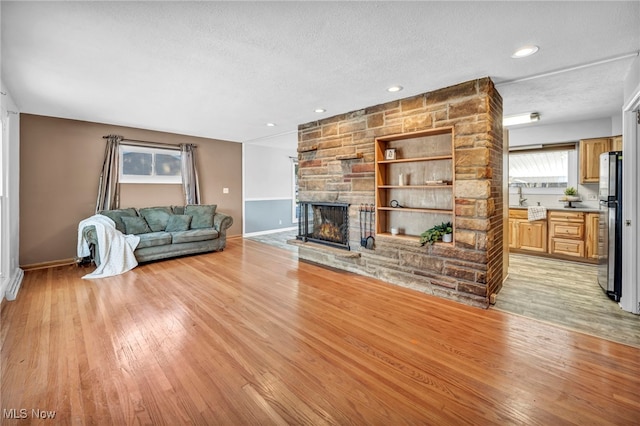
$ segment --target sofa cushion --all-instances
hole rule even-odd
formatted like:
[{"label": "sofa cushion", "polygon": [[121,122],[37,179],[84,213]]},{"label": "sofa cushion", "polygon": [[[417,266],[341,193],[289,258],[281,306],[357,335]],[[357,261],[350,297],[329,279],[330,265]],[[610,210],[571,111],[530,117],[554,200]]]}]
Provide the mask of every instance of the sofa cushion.
[{"label": "sofa cushion", "polygon": [[148,233],[152,232],[147,223],[143,217],[134,217],[122,216],[121,219],[123,221],[125,228],[125,234],[141,234]]},{"label": "sofa cushion", "polygon": [[176,205],[172,206],[171,207],[173,214],[179,215],[183,215],[184,213],[184,206],[174,206]]},{"label": "sofa cushion", "polygon": [[138,216],[137,212],[135,208],[127,208],[125,209],[120,209],[106,210],[99,212],[99,213],[112,219],[115,223],[116,229],[122,233],[126,233],[125,230],[125,225],[121,219],[123,216],[130,217],[136,217]]},{"label": "sofa cushion", "polygon": [[190,224],[191,224],[192,216],[188,215],[172,215],[169,219],[167,225],[165,229],[166,232],[171,232],[184,231],[189,230]]},{"label": "sofa cushion", "polygon": [[171,244],[172,240],[172,235],[167,232],[150,232],[152,233],[141,234],[139,235],[140,239],[139,243],[136,249],[148,247],[167,245]]},{"label": "sofa cushion", "polygon": [[187,231],[173,232],[172,235],[172,242],[175,244],[179,243],[183,243],[203,241],[210,240],[218,238],[219,234],[214,228],[206,228],[202,229],[192,229]]},{"label": "sofa cushion", "polygon": [[217,205],[186,205],[184,210],[184,214],[193,216],[191,223],[191,229],[196,229],[209,228],[213,227],[213,219]]},{"label": "sofa cushion", "polygon": [[140,216],[144,217],[152,232],[164,231],[166,227],[170,217],[172,216],[172,212],[171,207],[165,206],[160,207],[154,207],[142,208],[138,209]]}]

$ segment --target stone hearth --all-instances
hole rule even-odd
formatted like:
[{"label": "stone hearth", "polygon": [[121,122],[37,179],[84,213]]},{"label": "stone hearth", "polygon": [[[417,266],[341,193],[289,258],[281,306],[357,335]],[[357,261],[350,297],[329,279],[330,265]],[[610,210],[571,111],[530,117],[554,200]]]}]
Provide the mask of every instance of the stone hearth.
[{"label": "stone hearth", "polygon": [[[299,258],[373,277],[392,283],[476,306],[487,307],[492,294],[499,292],[503,279],[503,244],[502,99],[489,78],[482,78],[432,92],[386,103],[298,126],[299,172],[299,201],[312,203],[339,203],[348,205],[349,245],[356,256],[338,255],[316,243],[299,243]],[[417,238],[382,235],[376,236],[374,249],[369,250],[360,245],[360,223],[358,205],[375,203],[375,180],[374,147],[376,138],[444,127],[452,128],[455,154],[455,174],[454,205],[455,232],[453,244],[436,243],[430,246],[421,247]]]},{"label": "stone hearth", "polygon": [[309,241],[349,250],[349,217],[347,204],[333,203],[305,202],[301,202],[298,204],[300,211],[300,216],[298,224],[298,234],[296,239],[306,242]]}]

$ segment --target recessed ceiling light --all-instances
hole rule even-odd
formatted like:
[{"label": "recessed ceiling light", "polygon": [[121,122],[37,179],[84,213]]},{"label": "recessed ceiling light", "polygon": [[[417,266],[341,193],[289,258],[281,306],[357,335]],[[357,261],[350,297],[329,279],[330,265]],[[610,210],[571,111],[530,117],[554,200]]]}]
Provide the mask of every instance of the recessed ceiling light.
[{"label": "recessed ceiling light", "polygon": [[270,127],[274,127],[277,125],[274,123],[268,122],[270,123],[266,123],[266,126]]},{"label": "recessed ceiling light", "polygon": [[514,58],[522,58],[535,54],[539,49],[539,47],[534,45],[527,45],[520,48],[513,53],[511,57]]},{"label": "recessed ceiling light", "polygon": [[403,88],[402,86],[396,85],[388,88],[387,89],[388,92],[398,92],[402,90]]},{"label": "recessed ceiling light", "polygon": [[322,108],[316,108],[314,111],[314,112],[319,113],[327,112],[326,111],[326,109]]}]

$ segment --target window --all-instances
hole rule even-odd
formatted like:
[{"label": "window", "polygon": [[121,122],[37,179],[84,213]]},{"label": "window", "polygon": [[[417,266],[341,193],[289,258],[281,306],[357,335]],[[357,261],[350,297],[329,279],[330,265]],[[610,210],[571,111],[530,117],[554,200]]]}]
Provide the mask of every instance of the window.
[{"label": "window", "polygon": [[[569,186],[574,186],[576,179],[575,172],[577,168],[577,154],[574,145],[550,147],[535,150],[521,151],[512,151],[509,155],[509,187],[563,189]],[[557,192],[552,190],[548,192]]]},{"label": "window", "polygon": [[182,181],[181,170],[181,152],[174,149],[153,148],[125,145],[121,145],[120,150],[120,183],[139,183],[180,184]]}]

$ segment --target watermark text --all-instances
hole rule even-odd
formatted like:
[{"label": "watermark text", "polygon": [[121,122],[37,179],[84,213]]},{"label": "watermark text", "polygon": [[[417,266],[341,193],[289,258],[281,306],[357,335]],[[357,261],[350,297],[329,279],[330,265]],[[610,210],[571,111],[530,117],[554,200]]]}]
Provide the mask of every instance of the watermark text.
[{"label": "watermark text", "polygon": [[2,413],[2,417],[6,419],[29,419],[27,418],[36,419],[55,419],[56,411],[46,410],[38,408],[27,409],[25,408],[3,408]]}]

